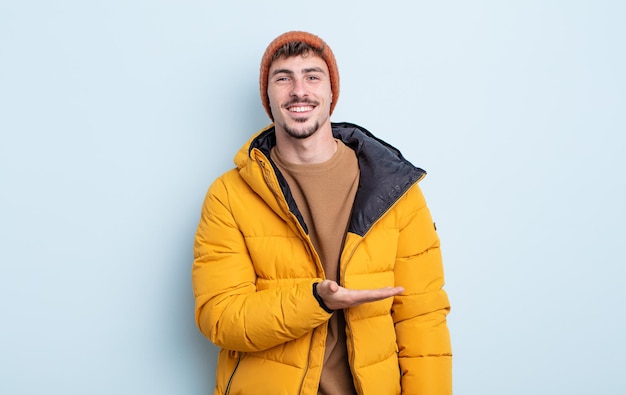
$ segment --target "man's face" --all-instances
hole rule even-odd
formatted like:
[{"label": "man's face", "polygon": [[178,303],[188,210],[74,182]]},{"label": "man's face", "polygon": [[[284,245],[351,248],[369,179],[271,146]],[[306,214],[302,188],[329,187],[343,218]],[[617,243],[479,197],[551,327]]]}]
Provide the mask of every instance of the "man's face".
[{"label": "man's face", "polygon": [[314,134],[323,126],[330,123],[330,107],[332,99],[332,95],[328,67],[323,59],[311,52],[303,55],[277,59],[271,65],[268,76],[268,94],[272,113],[277,132],[282,131],[293,138],[304,139]]}]

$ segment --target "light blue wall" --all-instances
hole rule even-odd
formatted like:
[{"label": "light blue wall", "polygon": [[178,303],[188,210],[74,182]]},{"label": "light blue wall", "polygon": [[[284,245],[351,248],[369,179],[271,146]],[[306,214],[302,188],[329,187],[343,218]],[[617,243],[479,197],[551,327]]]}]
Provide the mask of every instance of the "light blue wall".
[{"label": "light blue wall", "polygon": [[203,196],[211,181],[232,165],[232,156],[252,132],[269,122],[258,100],[258,62],[266,45],[278,34],[291,29],[311,30],[327,40],[337,55],[343,87],[333,120],[357,122],[398,147],[409,159],[430,172],[422,184],[442,238],[448,289],[453,305],[450,321],[455,355],[455,394],[626,394],[624,320],[626,161],[625,3],[620,1],[489,1],[405,2],[320,1],[311,3],[211,1],[1,1],[0,15],[0,394],[207,394],[213,385],[216,350],[195,328],[190,277],[193,237]]}]

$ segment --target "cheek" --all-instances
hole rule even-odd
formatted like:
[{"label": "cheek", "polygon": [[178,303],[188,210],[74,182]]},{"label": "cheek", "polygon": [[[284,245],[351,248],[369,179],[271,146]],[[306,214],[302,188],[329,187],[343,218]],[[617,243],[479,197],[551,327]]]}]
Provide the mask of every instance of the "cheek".
[{"label": "cheek", "polygon": [[275,108],[277,100],[276,99],[275,95],[274,95],[270,92],[268,92],[268,97],[270,108]]},{"label": "cheek", "polygon": [[332,91],[329,85],[323,94],[327,99],[330,103],[332,101],[333,97]]},{"label": "cheek", "polygon": [[279,103],[283,94],[280,89],[274,88],[268,88],[268,95],[270,103],[270,104]]}]

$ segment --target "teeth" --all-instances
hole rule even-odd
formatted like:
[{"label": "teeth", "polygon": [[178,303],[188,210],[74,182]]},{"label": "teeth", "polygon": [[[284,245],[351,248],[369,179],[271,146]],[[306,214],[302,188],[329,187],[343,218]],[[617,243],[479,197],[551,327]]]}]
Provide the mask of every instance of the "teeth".
[{"label": "teeth", "polygon": [[289,110],[293,112],[303,112],[312,110],[312,107],[310,106],[301,106],[297,107],[290,107]]}]

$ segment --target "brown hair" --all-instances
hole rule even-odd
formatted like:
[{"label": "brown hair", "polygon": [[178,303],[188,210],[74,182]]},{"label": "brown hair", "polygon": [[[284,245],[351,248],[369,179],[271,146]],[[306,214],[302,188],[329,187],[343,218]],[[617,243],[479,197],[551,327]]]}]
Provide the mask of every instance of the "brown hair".
[{"label": "brown hair", "polygon": [[306,55],[310,52],[313,52],[316,56],[322,57],[323,49],[319,49],[312,46],[306,43],[302,42],[289,42],[278,48],[273,55],[271,59],[270,65],[276,60],[282,57],[287,58],[294,56]]}]

